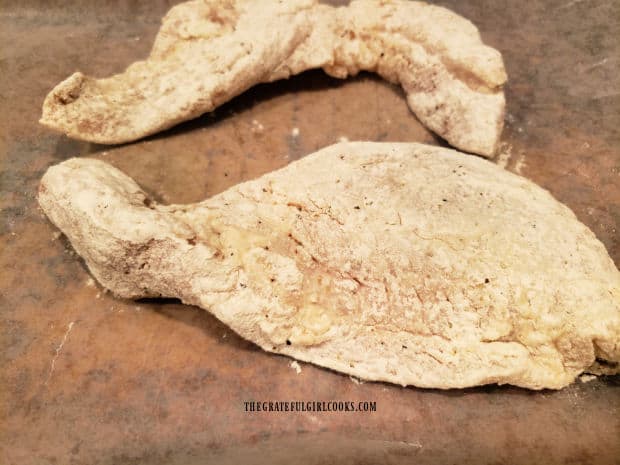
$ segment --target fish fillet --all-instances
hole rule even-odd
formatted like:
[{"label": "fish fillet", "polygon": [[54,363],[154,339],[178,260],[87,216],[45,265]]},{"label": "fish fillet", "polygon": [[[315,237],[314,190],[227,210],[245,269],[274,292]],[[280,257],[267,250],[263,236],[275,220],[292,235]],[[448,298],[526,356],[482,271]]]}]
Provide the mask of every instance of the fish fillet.
[{"label": "fish fillet", "polygon": [[101,80],[77,72],[56,86],[46,97],[40,122],[71,137],[98,143],[117,144],[139,139],[210,111],[257,83],[274,81],[315,68],[321,68],[334,77],[344,78],[364,70],[374,72],[404,89],[409,106],[423,124],[457,148],[486,156],[494,155],[502,131],[505,102],[502,87],[507,78],[499,51],[483,44],[475,25],[445,8],[407,0],[356,0],[346,7],[335,8],[309,0],[278,1],[274,0],[193,0],[173,7],[164,18],[148,60],[135,62],[122,73]]},{"label": "fish fillet", "polygon": [[243,337],[267,351],[283,354],[364,379],[433,388],[460,388],[491,383],[507,383],[533,389],[564,387],[582,372],[604,367],[608,373],[617,372],[620,359],[620,274],[602,244],[574,214],[542,188],[487,161],[446,149],[418,144],[357,142],[333,145],[257,179],[233,187],[202,202],[185,205],[161,205],[150,199],[135,182],[109,164],[91,159],[72,159],[50,168],[40,184],[39,203],[52,222],[68,237],[96,279],[116,295],[124,298],[173,297],[209,311]]}]

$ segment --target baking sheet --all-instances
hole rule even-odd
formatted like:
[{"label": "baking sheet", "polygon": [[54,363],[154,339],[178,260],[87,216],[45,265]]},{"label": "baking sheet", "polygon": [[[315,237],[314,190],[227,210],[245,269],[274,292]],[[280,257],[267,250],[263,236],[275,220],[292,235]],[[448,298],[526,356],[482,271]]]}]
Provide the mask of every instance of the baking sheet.
[{"label": "baking sheet", "polygon": [[[282,82],[258,86],[210,114],[148,139],[116,148],[71,140],[37,125],[44,96],[57,83],[76,70],[98,76],[109,75],[146,56],[169,1],[110,1],[3,2],[0,8],[0,234],[0,402],[0,462],[10,464],[69,464],[328,463],[618,463],[620,444],[620,384],[618,376],[577,383],[563,390],[536,392],[497,386],[443,392],[373,383],[358,383],[347,376],[299,362],[300,374],[288,358],[265,353],[241,339],[203,310],[173,301],[123,301],[109,296],[91,279],[83,263],[38,208],[35,198],[38,182],[47,167],[74,156],[98,157],[122,169],[161,202],[183,203],[201,200],[241,181],[254,178],[345,137],[352,140],[441,142],[424,129],[410,112],[399,89],[369,74],[340,82],[316,70]],[[474,21],[486,42],[502,51],[508,71],[506,129],[496,162],[539,183],[572,209],[605,245],[617,266],[620,262],[620,40],[620,4],[616,2],[557,1],[497,2],[451,0],[439,2]],[[245,412],[245,401],[375,401],[376,412]]]}]

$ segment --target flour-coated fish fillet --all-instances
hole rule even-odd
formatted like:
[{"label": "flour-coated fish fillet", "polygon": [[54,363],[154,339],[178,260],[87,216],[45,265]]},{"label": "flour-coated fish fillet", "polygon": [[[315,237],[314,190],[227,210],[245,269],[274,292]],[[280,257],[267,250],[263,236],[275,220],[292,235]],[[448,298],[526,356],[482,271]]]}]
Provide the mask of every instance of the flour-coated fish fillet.
[{"label": "flour-coated fish fillet", "polygon": [[603,246],[572,212],[540,187],[489,162],[442,148],[416,144],[355,142],[330,146],[258,179],[235,186],[198,204],[165,206],[152,201],[135,182],[107,163],[90,159],[72,159],[50,168],[41,181],[39,201],[47,216],[65,233],[96,279],[117,296],[128,298],[166,296],[207,309],[240,335],[265,349],[365,379],[434,388],[459,388],[490,383],[507,383],[534,389],[561,388],[598,364],[616,373],[620,356],[620,274]]},{"label": "flour-coated fish fillet", "polygon": [[505,101],[502,87],[507,78],[499,51],[483,44],[477,29],[472,23],[445,8],[407,0],[356,0],[346,7],[335,8],[309,0],[193,0],[173,7],[164,18],[150,55],[146,60],[135,62],[122,73],[107,78],[97,79],[77,72],[56,86],[45,99],[40,122],[71,137],[99,143],[114,144],[132,141],[163,130],[212,110],[257,83],[277,80],[314,68],[321,68],[334,77],[344,78],[364,70],[375,72],[404,89],[409,106],[423,124],[456,147],[489,157],[495,152],[503,126]]}]

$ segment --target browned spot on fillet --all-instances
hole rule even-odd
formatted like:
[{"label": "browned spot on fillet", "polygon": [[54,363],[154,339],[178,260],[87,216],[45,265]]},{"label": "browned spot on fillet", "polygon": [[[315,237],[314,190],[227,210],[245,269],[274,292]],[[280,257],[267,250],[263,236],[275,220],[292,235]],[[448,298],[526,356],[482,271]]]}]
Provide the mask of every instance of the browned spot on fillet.
[{"label": "browned spot on fillet", "polygon": [[97,119],[93,120],[89,119],[84,119],[78,123],[78,130],[83,133],[97,134],[102,132],[104,125],[102,119]]}]

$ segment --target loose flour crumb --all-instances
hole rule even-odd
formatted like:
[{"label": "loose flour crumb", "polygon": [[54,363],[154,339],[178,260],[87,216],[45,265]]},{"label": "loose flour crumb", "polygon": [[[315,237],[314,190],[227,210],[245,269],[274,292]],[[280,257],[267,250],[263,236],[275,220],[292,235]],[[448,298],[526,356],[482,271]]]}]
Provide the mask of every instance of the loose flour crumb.
[{"label": "loose flour crumb", "polygon": [[290,363],[290,367],[295,370],[297,374],[300,374],[302,370],[298,362],[297,361],[293,361]]},{"label": "loose flour crumb", "polygon": [[512,145],[508,143],[502,142],[500,145],[498,153],[495,159],[496,164],[503,168],[506,168],[509,162],[512,155]]}]

